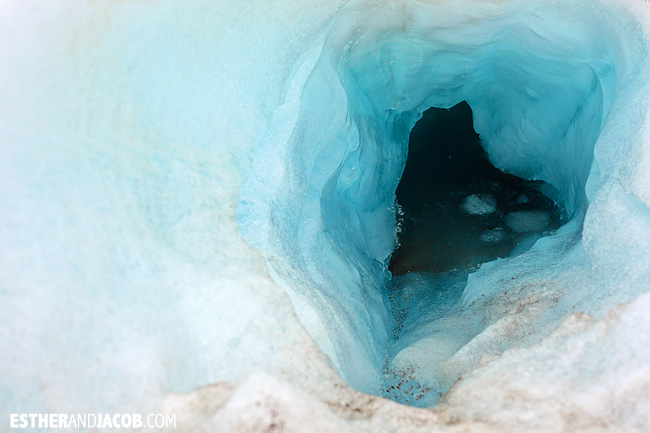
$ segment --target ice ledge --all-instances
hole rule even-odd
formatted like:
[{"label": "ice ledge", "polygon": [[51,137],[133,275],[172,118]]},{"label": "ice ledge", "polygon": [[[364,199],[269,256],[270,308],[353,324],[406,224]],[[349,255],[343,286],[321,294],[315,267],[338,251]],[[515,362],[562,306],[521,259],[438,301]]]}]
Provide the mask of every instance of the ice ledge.
[{"label": "ice ledge", "polygon": [[246,432],[250,431],[359,433],[380,431],[405,433],[414,432],[544,432],[646,432],[650,421],[650,403],[646,392],[650,385],[650,349],[631,354],[627,346],[630,336],[636,336],[639,347],[650,348],[650,334],[637,331],[650,328],[650,294],[643,294],[630,303],[614,307],[606,316],[599,320],[583,313],[572,313],[552,332],[538,344],[527,348],[510,349],[500,356],[487,361],[455,383],[439,406],[433,409],[420,409],[400,405],[388,400],[359,393],[340,383],[319,396],[308,393],[282,379],[263,373],[256,373],[239,383],[220,383],[198,389],[190,393],[169,395],[162,407],[162,411],[177,415],[178,427],[175,432],[192,432],[202,429],[218,432]]}]

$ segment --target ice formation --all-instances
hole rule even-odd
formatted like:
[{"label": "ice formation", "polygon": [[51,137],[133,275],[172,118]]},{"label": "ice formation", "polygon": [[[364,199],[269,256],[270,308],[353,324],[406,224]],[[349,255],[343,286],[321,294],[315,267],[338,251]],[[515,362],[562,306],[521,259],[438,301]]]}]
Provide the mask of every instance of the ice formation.
[{"label": "ice formation", "polygon": [[470,214],[477,215],[485,215],[490,214],[495,212],[497,208],[495,199],[489,195],[485,194],[472,194],[465,199],[462,204],[462,209],[466,212]]},{"label": "ice formation", "polygon": [[[254,428],[293,431],[541,431],[647,431],[650,414],[650,299],[650,124],[649,6],[640,0],[564,1],[414,1],[252,2],[90,2],[75,6],[59,2],[5,0],[0,3],[0,170],[2,177],[0,219],[0,423],[11,413],[169,410],[180,415],[180,430],[249,431]],[[392,280],[387,265],[396,240],[395,191],[406,162],[409,132],[428,107],[450,108],[463,100],[472,107],[475,128],[492,163],[503,171],[550,185],[544,192],[562,206],[566,223],[559,230],[473,272],[407,275]],[[542,216],[514,215],[513,230],[540,227]],[[396,345],[395,308],[407,309]],[[427,409],[397,405],[380,395]]]}]

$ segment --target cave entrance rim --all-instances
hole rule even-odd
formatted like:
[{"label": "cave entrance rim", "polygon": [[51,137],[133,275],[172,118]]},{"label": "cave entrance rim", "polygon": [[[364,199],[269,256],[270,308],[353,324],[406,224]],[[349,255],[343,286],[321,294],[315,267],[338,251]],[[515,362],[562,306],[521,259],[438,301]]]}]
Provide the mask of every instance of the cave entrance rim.
[{"label": "cave entrance rim", "polygon": [[[579,237],[588,202],[585,186],[592,170],[593,148],[614,95],[616,76],[615,34],[607,24],[607,16],[582,4],[548,4],[508,2],[460,14],[451,10],[451,3],[442,3],[438,9],[410,2],[405,9],[375,8],[355,18],[335,17],[330,28],[290,73],[282,103],[274,110],[272,120],[254,155],[252,169],[240,192],[238,223],[244,238],[261,251],[276,282],[286,290],[304,327],[345,380],[356,389],[373,394],[379,394],[386,347],[390,341],[390,317],[384,292],[391,277],[386,267],[396,241],[395,192],[406,163],[409,134],[423,111],[430,107],[449,108],[465,100],[473,110],[474,127],[483,140],[485,150],[496,167],[524,179],[544,181],[553,187],[544,193],[563,207],[571,221],[558,230]],[[477,298],[469,293],[465,302],[475,302]],[[558,245],[565,240],[552,236]]]}]

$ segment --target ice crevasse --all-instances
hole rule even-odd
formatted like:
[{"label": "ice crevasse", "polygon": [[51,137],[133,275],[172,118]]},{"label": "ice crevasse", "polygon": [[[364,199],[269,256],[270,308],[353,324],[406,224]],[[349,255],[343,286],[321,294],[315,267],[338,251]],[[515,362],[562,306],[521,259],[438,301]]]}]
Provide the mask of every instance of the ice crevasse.
[{"label": "ice crevasse", "polygon": [[[0,1],[0,159],[2,178],[0,293],[0,385],[1,413],[165,410],[179,415],[180,429],[324,431],[505,431],[643,431],[650,427],[650,250],[649,7],[642,1],[374,1],[250,3],[156,1],[124,3],[92,2],[79,5]],[[428,107],[450,108],[463,100],[469,104],[482,145],[495,167],[523,178],[545,182],[545,193],[563,208],[565,225],[511,256],[484,264],[464,281],[452,307],[431,301],[413,304],[399,340],[394,341],[388,264],[396,239],[395,191],[405,166],[410,130]],[[400,379],[410,387],[401,400],[417,408],[385,400],[387,382]],[[445,287],[458,281],[414,280],[410,283]]]}]

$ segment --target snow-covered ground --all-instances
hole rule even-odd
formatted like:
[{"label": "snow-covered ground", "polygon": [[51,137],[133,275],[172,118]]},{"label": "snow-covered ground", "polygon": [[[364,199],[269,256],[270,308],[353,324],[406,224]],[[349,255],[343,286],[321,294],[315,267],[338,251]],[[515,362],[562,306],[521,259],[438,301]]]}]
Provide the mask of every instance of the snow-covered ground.
[{"label": "snow-covered ground", "polygon": [[[0,395],[0,424],[7,426],[10,413],[56,413],[169,411],[179,417],[178,431],[405,431],[589,431],[647,431],[650,425],[650,236],[649,5],[641,0],[521,1],[331,1],[235,2],[195,0],[47,2],[42,0],[0,0]],[[431,106],[448,108],[465,99],[473,110],[475,127],[492,162],[501,170],[552,185],[545,193],[561,204],[569,222],[522,253],[488,263],[469,275],[462,293],[436,295],[431,303],[408,304],[419,313],[403,322],[408,334],[393,357],[393,367],[417,372],[418,387],[452,386],[432,408],[414,408],[383,399],[386,362],[393,335],[387,262],[394,245],[396,228],[394,194],[407,156],[408,134],[423,111]],[[527,229],[542,223],[529,216],[511,220]]]}]

